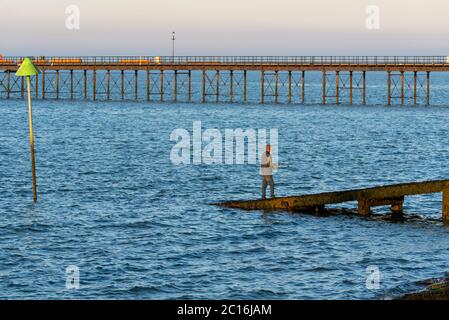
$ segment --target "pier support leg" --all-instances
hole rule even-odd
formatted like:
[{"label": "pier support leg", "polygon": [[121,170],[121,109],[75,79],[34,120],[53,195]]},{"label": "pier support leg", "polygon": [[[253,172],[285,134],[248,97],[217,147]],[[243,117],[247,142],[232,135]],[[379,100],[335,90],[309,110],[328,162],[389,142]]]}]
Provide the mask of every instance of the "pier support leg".
[{"label": "pier support leg", "polygon": [[160,101],[163,102],[164,100],[164,70],[160,70]]},{"label": "pier support leg", "polygon": [[74,78],[73,77],[73,70],[70,70],[70,99],[73,99],[73,87],[74,89],[73,82]]},{"label": "pier support leg", "polygon": [[230,70],[230,89],[229,87],[230,91],[230,101],[232,104],[233,100],[233,70]]},{"label": "pier support leg", "polygon": [[150,93],[151,81],[151,74],[149,69],[147,69],[146,86],[146,95],[147,101],[150,101],[151,91]]},{"label": "pier support leg", "polygon": [[220,73],[218,69],[216,72],[216,100],[217,104],[219,102],[220,92]]},{"label": "pier support leg", "polygon": [[391,203],[391,207],[392,217],[395,218],[399,218],[403,216],[403,209],[404,197],[399,197],[401,198],[393,199]]},{"label": "pier support leg", "polygon": [[350,71],[349,78],[350,78],[349,80],[350,90],[349,95],[350,93],[349,101],[350,99],[350,105],[354,104],[353,103],[353,71]]},{"label": "pier support leg", "polygon": [[21,77],[21,97],[23,100],[24,96],[24,78],[26,77]]},{"label": "pier support leg", "polygon": [[288,103],[292,103],[292,71],[289,71],[288,74]]},{"label": "pier support leg", "polygon": [[92,81],[93,87],[93,101],[96,101],[96,71],[94,68],[93,73],[93,83]]},{"label": "pier support leg", "polygon": [[359,196],[358,201],[358,214],[362,216],[367,216],[371,213],[371,209],[368,198],[364,196]]},{"label": "pier support leg", "polygon": [[387,92],[388,100],[388,106],[391,106],[391,71],[388,71],[388,81],[387,79],[388,87],[388,94]]},{"label": "pier support leg", "polygon": [[325,105],[326,105],[326,73],[325,69],[322,73],[322,104]]},{"label": "pier support leg", "polygon": [[192,72],[190,69],[188,72],[188,101],[191,102],[192,98],[191,92],[192,76]]},{"label": "pier support leg", "polygon": [[203,70],[202,73],[202,102],[204,103],[206,100],[206,70]]},{"label": "pier support leg", "polygon": [[362,100],[363,98],[362,103],[364,105],[366,105],[366,71],[363,71],[362,78],[363,76],[363,92],[362,97],[363,95]]},{"label": "pier support leg", "polygon": [[7,72],[7,86],[6,91],[7,95],[7,99],[10,99],[11,89],[11,72]]},{"label": "pier support leg", "polygon": [[449,187],[448,189],[444,189],[442,195],[442,215],[443,223],[445,224],[449,224]]},{"label": "pier support leg", "polygon": [[426,103],[428,105],[430,105],[430,71],[428,71],[427,74],[427,86]]},{"label": "pier support leg", "polygon": [[83,80],[84,84],[84,99],[87,99],[87,70],[84,70]]},{"label": "pier support leg", "polygon": [[383,198],[381,199],[371,198],[365,195],[360,195],[358,199],[358,211],[359,215],[364,216],[368,216],[371,212],[371,207],[388,205],[391,206],[392,217],[397,218],[401,217],[403,213],[403,208],[404,196],[392,198]]},{"label": "pier support leg", "polygon": [[55,86],[56,95],[56,99],[59,99],[59,70],[56,70]]},{"label": "pier support leg", "polygon": [[244,79],[243,90],[244,101],[246,104],[247,100],[247,70],[244,70],[244,74],[243,75]]},{"label": "pier support leg", "polygon": [[39,77],[37,74],[35,77],[35,97],[38,98],[39,94]]},{"label": "pier support leg", "polygon": [[263,69],[261,72],[261,103],[264,104],[265,92],[265,73]]},{"label": "pier support leg", "polygon": [[339,71],[336,71],[335,85],[336,87],[335,86],[336,94],[336,104],[339,105]]},{"label": "pier support leg", "polygon": [[134,87],[135,91],[134,89],[135,92],[134,92],[136,102],[138,99],[138,70],[135,70],[135,83]]},{"label": "pier support leg", "polygon": [[107,100],[110,100],[110,70],[107,70],[106,79],[107,77]]},{"label": "pier support leg", "polygon": [[177,99],[177,91],[178,83],[177,85],[178,81],[177,82],[178,75],[178,71],[176,70],[174,70],[174,74],[173,89],[173,97],[174,95],[173,99],[176,103]]},{"label": "pier support leg", "polygon": [[303,105],[305,102],[305,71],[302,71],[301,82],[301,99]]},{"label": "pier support leg", "polygon": [[124,100],[125,90],[125,81],[124,70],[121,70],[121,99]]},{"label": "pier support leg", "polygon": [[405,75],[404,71],[401,71],[401,105],[404,105],[405,103]]},{"label": "pier support leg", "polygon": [[416,107],[417,103],[417,71],[415,71],[414,74],[414,104]]},{"label": "pier support leg", "polygon": [[46,100],[45,99],[45,70],[42,70],[42,99]]},{"label": "pier support leg", "polygon": [[278,103],[279,99],[278,101],[279,95],[279,73],[276,69],[275,74],[275,103]]}]

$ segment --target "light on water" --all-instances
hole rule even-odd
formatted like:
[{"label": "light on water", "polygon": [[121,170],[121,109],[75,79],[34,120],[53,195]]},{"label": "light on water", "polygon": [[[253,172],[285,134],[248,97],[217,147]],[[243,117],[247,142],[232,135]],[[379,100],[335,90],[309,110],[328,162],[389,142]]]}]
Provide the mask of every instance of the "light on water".
[{"label": "light on water", "polygon": [[[400,222],[343,215],[323,217],[302,214],[247,212],[210,206],[211,202],[260,197],[260,182],[257,165],[172,165],[170,155],[174,142],[170,141],[170,133],[177,128],[192,128],[193,121],[201,121],[204,128],[278,128],[280,170],[275,176],[277,195],[303,194],[413,181],[449,178],[447,125],[449,118],[449,109],[446,105],[447,80],[442,76],[434,76],[432,101],[436,106],[386,107],[383,100],[368,97],[376,106],[337,106],[266,104],[200,104],[128,102],[34,101],[34,116],[39,202],[35,207],[30,198],[30,178],[26,113],[22,100],[0,100],[0,240],[0,298],[140,298],[163,299],[176,298],[299,299],[345,299],[376,298],[398,294],[420,280],[443,276],[447,270],[449,230],[441,225],[441,194],[407,197],[404,208],[407,220]],[[376,266],[381,273],[379,289],[367,288],[367,268]],[[79,277],[79,290],[66,289],[66,278]],[[369,84],[384,91],[384,79]],[[380,207],[375,212],[389,215],[388,208]],[[356,208],[354,203],[336,207]],[[76,286],[77,281],[69,281],[68,286]]]}]

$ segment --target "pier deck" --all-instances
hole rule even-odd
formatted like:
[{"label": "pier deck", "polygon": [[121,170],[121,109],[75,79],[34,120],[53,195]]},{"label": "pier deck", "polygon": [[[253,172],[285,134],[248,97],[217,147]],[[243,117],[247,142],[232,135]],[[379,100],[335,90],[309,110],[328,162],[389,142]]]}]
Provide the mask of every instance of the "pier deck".
[{"label": "pier deck", "polygon": [[398,215],[402,214],[404,197],[407,196],[436,193],[442,192],[443,196],[442,207],[442,217],[445,224],[449,223],[449,180],[440,180],[436,181],[431,181],[407,183],[368,188],[316,194],[295,196],[282,197],[262,200],[236,201],[223,202],[216,205],[229,208],[236,208],[246,210],[268,210],[305,211],[322,212],[326,205],[354,201],[358,201],[358,211],[359,215],[366,216],[370,214],[371,207],[387,205],[391,205],[392,213]]},{"label": "pier deck", "polygon": [[[30,58],[42,71],[41,75],[32,79],[35,98],[48,99],[70,99],[109,100],[113,99],[159,101],[208,102],[248,102],[248,85],[259,86],[259,103],[280,102],[304,104],[312,100],[308,95],[306,88],[309,84],[306,74],[310,72],[320,72],[322,76],[319,84],[323,90],[319,98],[322,104],[367,104],[367,72],[386,72],[386,104],[390,105],[421,104],[430,105],[430,72],[449,72],[449,57],[445,56],[179,56],[173,57],[147,56],[38,56]],[[15,78],[14,74],[24,57],[16,56],[0,56],[0,98],[24,98],[24,80]],[[198,74],[198,81],[192,81],[192,74]],[[248,77],[249,72],[259,74],[255,77]]]}]

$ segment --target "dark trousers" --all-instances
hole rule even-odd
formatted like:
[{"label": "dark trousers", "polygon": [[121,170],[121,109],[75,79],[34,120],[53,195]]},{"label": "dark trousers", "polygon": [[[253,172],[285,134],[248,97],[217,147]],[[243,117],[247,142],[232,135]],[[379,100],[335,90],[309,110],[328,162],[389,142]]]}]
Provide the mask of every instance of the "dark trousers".
[{"label": "dark trousers", "polygon": [[268,184],[270,187],[270,195],[273,199],[274,195],[274,183],[272,175],[263,175],[262,178],[262,198],[265,199],[266,197],[266,190]]}]

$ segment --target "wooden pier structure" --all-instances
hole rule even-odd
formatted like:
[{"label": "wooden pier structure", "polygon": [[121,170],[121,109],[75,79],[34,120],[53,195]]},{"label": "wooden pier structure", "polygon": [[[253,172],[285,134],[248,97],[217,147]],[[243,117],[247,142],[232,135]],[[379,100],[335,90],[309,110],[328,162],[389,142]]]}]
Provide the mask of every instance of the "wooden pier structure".
[{"label": "wooden pier structure", "polygon": [[[422,104],[430,105],[431,72],[449,72],[449,57],[445,56],[249,56],[183,56],[169,57],[147,56],[91,56],[75,57],[71,56],[57,57],[30,57],[43,73],[32,79],[34,97],[40,99],[127,100],[201,102],[248,102],[249,86],[257,87],[258,103],[290,103],[305,104],[312,99],[306,95],[306,88],[309,84],[308,74],[312,72],[320,73],[321,104],[370,104],[367,100],[367,74],[371,72],[385,72],[385,104],[390,105]],[[25,86],[23,80],[13,76],[24,57],[10,56],[0,56],[0,99],[24,98]]]},{"label": "wooden pier structure", "polygon": [[449,224],[449,180],[440,180],[436,181],[431,181],[407,183],[377,187],[316,194],[284,197],[261,200],[239,201],[232,201],[215,204],[223,207],[247,210],[278,210],[300,212],[311,212],[320,213],[324,212],[326,204],[335,204],[354,201],[358,201],[358,214],[362,216],[369,216],[372,207],[389,205],[393,215],[398,216],[403,214],[403,207],[404,197],[407,196],[436,193],[442,193],[442,219],[445,224]]}]

